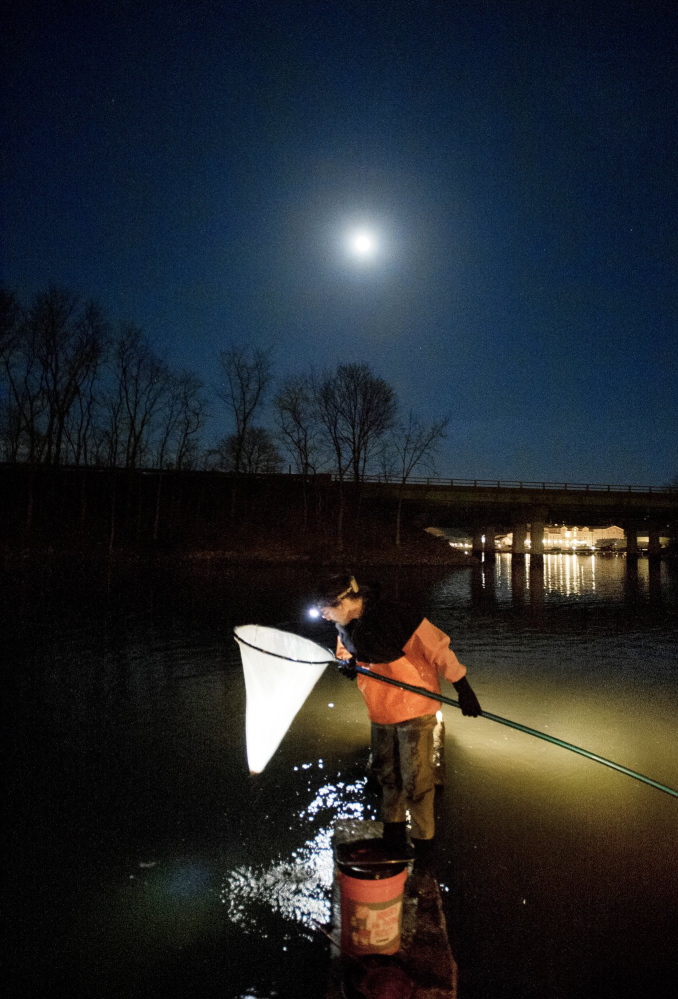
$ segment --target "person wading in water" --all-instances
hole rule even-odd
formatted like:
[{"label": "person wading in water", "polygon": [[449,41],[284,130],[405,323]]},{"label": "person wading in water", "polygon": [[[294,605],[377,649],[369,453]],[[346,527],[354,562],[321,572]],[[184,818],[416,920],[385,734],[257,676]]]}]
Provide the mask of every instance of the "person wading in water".
[{"label": "person wading in water", "polygon": [[440,693],[440,676],[453,683],[463,715],[475,717],[482,714],[480,704],[466,677],[466,670],[449,646],[449,637],[425,618],[406,608],[381,599],[378,584],[360,585],[352,573],[334,575],[319,585],[315,602],[323,618],[334,623],[337,630],[337,657],[348,662],[341,670],[349,677],[356,677],[371,721],[372,768],[382,788],[382,814],[385,846],[397,852],[408,848],[406,814],[410,815],[412,844],[420,857],[427,852],[435,833],[434,793],[433,733],[440,704],[426,697],[356,673],[351,661],[390,678]]}]

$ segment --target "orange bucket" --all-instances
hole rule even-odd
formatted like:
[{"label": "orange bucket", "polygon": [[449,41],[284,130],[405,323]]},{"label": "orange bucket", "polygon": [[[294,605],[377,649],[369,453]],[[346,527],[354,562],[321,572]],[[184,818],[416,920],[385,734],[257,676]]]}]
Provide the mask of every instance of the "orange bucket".
[{"label": "orange bucket", "polygon": [[407,872],[407,860],[391,860],[380,839],[368,839],[341,844],[336,847],[341,903],[341,949],[343,953],[356,957],[369,954],[394,954],[399,950],[402,924],[402,901]]}]

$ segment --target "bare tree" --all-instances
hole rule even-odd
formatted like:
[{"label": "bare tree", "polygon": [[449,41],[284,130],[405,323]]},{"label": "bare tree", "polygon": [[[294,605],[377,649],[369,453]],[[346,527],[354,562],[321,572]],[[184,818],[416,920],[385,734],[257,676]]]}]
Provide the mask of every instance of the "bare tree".
[{"label": "bare tree", "polygon": [[140,329],[130,323],[124,323],[113,349],[111,367],[112,384],[104,399],[107,418],[103,441],[109,464],[135,468],[143,463],[152,446],[152,436],[165,398],[169,391],[171,376],[166,364],[153,352]]},{"label": "bare tree", "polygon": [[397,404],[394,390],[382,379],[374,375],[367,364],[339,365],[336,372],[326,374],[316,390],[315,396],[320,419],[326,431],[334,456],[337,473],[340,479],[349,471],[354,482],[361,481],[369,463],[375,456],[385,433],[392,425],[395,417]]},{"label": "bare tree", "polygon": [[4,455],[7,460],[17,461],[26,427],[26,417],[27,413],[24,357],[25,347],[23,335],[24,329],[22,308],[16,296],[10,290],[0,287],[0,361],[4,385],[1,398],[0,421],[0,430]]},{"label": "bare tree", "polygon": [[204,384],[196,376],[188,372],[183,372],[178,379],[178,388],[181,406],[176,427],[175,446],[175,467],[179,469],[194,467],[199,447],[200,434],[207,421],[207,402],[203,394]]},{"label": "bare tree", "polygon": [[341,397],[341,390],[337,377],[331,373],[327,373],[319,384],[315,388],[315,400],[318,414],[324,433],[322,444],[326,452],[331,456],[330,460],[340,483],[342,483],[348,470],[351,458],[349,443],[344,431],[344,420],[343,401]]},{"label": "bare tree", "polygon": [[308,520],[308,476],[316,472],[320,458],[320,445],[321,425],[314,393],[313,377],[308,373],[287,378],[274,400],[278,430],[278,438],[290,458],[297,473],[302,475],[303,513],[303,521],[306,526]]},{"label": "bare tree", "polygon": [[206,422],[206,401],[203,395],[203,383],[191,372],[184,371],[178,374],[168,373],[167,389],[159,416],[159,433],[156,465],[160,468],[170,465],[178,469],[191,467],[197,451],[199,434]]},{"label": "bare tree", "polygon": [[82,303],[76,294],[53,286],[37,297],[31,309],[21,317],[16,300],[3,298],[3,333],[0,348],[8,394],[5,410],[6,450],[11,461],[23,456],[31,463],[42,461],[59,465],[68,455],[69,425],[77,399],[93,380],[106,347],[107,327],[99,309],[93,302]]},{"label": "bare tree", "polygon": [[314,396],[314,389],[312,377],[304,374],[292,376],[286,379],[274,400],[279,439],[291,459],[296,471],[305,476],[316,471],[319,458],[318,451],[320,428],[319,418]]},{"label": "bare tree", "polygon": [[44,429],[44,460],[52,465],[62,462],[67,420],[84,383],[95,373],[106,346],[107,328],[99,308],[92,301],[82,306],[77,295],[64,289],[52,286],[44,293],[38,296],[27,318],[28,332],[39,367],[40,391],[46,403]]},{"label": "bare tree", "polygon": [[407,421],[399,423],[391,429],[390,437],[387,443],[387,454],[391,457],[394,470],[399,480],[398,500],[395,544],[401,545],[401,523],[402,505],[405,486],[410,476],[415,469],[422,467],[434,471],[435,454],[441,442],[446,437],[446,428],[449,422],[448,416],[437,422],[423,425],[410,409]]},{"label": "bare tree", "polygon": [[68,458],[76,465],[86,465],[91,464],[96,452],[96,417],[98,409],[97,382],[99,363],[91,366],[78,390],[64,427]]},{"label": "bare tree", "polygon": [[10,357],[17,344],[22,316],[21,306],[15,294],[8,289],[0,285],[0,356],[4,363],[6,358]]},{"label": "bare tree", "polygon": [[374,375],[367,364],[339,365],[335,372],[326,373],[314,392],[320,420],[326,433],[327,446],[333,457],[339,483],[338,546],[343,547],[344,481],[349,472],[354,483],[361,481],[370,462],[376,455],[386,432],[393,424],[397,406],[394,390],[382,379]]},{"label": "bare tree", "polygon": [[282,465],[282,458],[271,435],[264,427],[250,426],[242,437],[232,434],[223,439],[212,452],[215,467],[228,472],[238,471],[247,474],[279,472]]},{"label": "bare tree", "polygon": [[245,471],[245,444],[247,436],[257,412],[263,404],[271,379],[271,369],[270,352],[262,349],[247,349],[233,346],[219,353],[219,362],[224,375],[224,382],[217,389],[217,394],[230,410],[233,416],[235,427],[232,444],[233,471],[237,473]]}]

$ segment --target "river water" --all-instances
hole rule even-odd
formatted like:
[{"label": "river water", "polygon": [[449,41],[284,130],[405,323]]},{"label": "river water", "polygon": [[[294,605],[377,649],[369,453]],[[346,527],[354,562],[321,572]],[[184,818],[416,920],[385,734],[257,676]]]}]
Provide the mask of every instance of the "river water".
[{"label": "river water", "polygon": [[[244,623],[281,624],[309,633],[304,612],[312,568],[199,566],[180,570],[54,564],[5,572],[0,593],[5,617],[5,699],[11,711],[7,802],[10,823],[5,975],[21,995],[142,996],[177,994],[225,999],[323,997],[331,945],[314,926],[330,919],[331,830],[338,817],[375,818],[379,797],[365,776],[369,727],[357,687],[329,670],[323,675],[263,775],[249,777],[244,755],[244,680],[231,627]],[[468,719],[451,707],[445,709],[447,782],[437,801],[437,871],[464,999],[570,999],[630,993],[672,996],[678,969],[678,798],[558,747],[485,719]],[[678,790],[677,717],[678,566],[606,556],[546,555],[543,566],[515,565],[506,554],[471,569],[378,571],[390,595],[423,602],[427,615],[447,632],[485,709],[578,745]]]}]

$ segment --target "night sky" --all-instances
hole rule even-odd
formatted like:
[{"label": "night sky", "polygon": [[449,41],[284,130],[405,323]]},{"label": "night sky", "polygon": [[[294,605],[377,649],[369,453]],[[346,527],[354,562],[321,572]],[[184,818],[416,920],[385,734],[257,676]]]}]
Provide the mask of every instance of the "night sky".
[{"label": "night sky", "polygon": [[[540,0],[272,2],[268,0],[81,0],[9,0],[3,6],[2,277],[24,301],[53,282],[99,300],[110,318],[138,323],[171,363],[196,370],[210,388],[216,383],[216,354],[233,340],[271,348],[279,378],[312,364],[318,371],[341,362],[366,362],[397,389],[403,410],[413,407],[426,420],[450,414],[450,432],[437,466],[441,474],[460,477],[663,484],[678,475],[676,220],[676,40],[675,4]],[[362,262],[348,254],[345,237],[353,225],[371,230],[379,242],[374,258]]]}]

